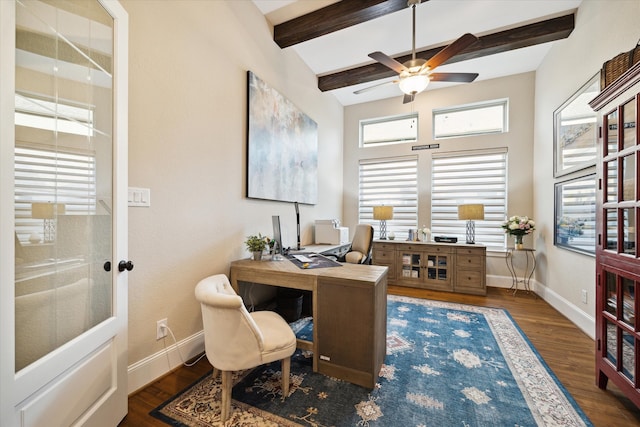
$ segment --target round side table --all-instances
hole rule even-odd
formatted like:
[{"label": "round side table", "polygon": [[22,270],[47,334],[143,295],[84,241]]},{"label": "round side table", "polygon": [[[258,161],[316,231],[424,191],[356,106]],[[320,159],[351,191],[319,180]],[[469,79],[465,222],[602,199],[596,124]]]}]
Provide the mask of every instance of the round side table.
[{"label": "round side table", "polygon": [[[535,249],[527,248],[522,249],[508,248],[507,249],[505,260],[507,267],[512,275],[512,285],[509,289],[509,291],[513,291],[514,296],[518,290],[518,284],[522,283],[524,291],[531,292],[530,281],[535,271],[536,265]],[[524,258],[524,268],[518,265],[514,265],[514,258],[519,254],[523,254]]]}]

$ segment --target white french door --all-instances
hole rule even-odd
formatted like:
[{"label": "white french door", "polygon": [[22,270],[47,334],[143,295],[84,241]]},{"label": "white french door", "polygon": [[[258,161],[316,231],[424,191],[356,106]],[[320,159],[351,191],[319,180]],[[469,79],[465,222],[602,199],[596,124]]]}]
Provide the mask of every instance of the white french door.
[{"label": "white french door", "polygon": [[0,189],[0,355],[0,426],[115,426],[127,413],[127,270],[133,268],[127,257],[127,94],[128,16],[117,0],[1,0],[0,5]]}]

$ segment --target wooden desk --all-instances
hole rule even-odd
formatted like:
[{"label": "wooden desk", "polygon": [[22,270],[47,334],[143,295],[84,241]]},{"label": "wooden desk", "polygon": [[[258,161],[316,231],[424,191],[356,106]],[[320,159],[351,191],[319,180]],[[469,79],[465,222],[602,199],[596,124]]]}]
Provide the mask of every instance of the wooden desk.
[{"label": "wooden desk", "polygon": [[386,354],[386,315],[387,267],[366,265],[344,264],[340,267],[307,269],[301,269],[286,259],[282,261],[265,261],[239,260],[231,263],[230,274],[230,281],[235,290],[239,293],[239,282],[255,283],[311,291],[313,296],[312,301],[312,312],[314,323],[312,342],[299,341],[297,347],[313,351],[313,371],[348,381],[372,389],[376,382]]}]

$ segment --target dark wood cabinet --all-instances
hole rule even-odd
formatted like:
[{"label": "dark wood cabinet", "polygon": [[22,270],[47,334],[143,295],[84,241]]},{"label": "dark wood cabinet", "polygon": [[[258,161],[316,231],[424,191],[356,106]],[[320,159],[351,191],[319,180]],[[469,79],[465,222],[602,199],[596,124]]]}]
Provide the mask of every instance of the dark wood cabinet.
[{"label": "dark wood cabinet", "polygon": [[640,285],[640,262],[636,244],[640,222],[639,172],[638,168],[640,157],[640,137],[637,125],[640,114],[640,62],[605,89],[589,104],[599,113],[600,141],[598,145],[596,216],[597,237],[596,248],[596,377],[599,388],[605,389],[609,380],[621,389],[636,405],[640,407],[640,322],[636,316],[639,306],[634,290]]}]

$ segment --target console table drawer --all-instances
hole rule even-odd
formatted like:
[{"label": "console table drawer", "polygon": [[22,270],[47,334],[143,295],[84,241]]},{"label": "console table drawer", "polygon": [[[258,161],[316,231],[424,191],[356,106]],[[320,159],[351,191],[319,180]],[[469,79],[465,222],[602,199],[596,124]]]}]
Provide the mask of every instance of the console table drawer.
[{"label": "console table drawer", "polygon": [[456,288],[483,288],[483,272],[474,270],[460,270],[457,272],[456,283]]},{"label": "console table drawer", "polygon": [[479,256],[473,255],[462,255],[458,254],[456,258],[457,266],[458,269],[468,269],[466,268],[474,269],[474,268],[478,269],[482,268],[482,263],[485,262],[484,258]]},{"label": "console table drawer", "polygon": [[426,251],[431,254],[447,254],[453,252],[453,248],[451,247],[433,245],[419,244],[405,244],[399,249],[403,252],[407,252]]},{"label": "console table drawer", "polygon": [[385,264],[385,265],[393,263],[395,256],[395,252],[392,250],[382,250],[374,249],[373,253],[373,257],[374,263],[379,264]]}]

